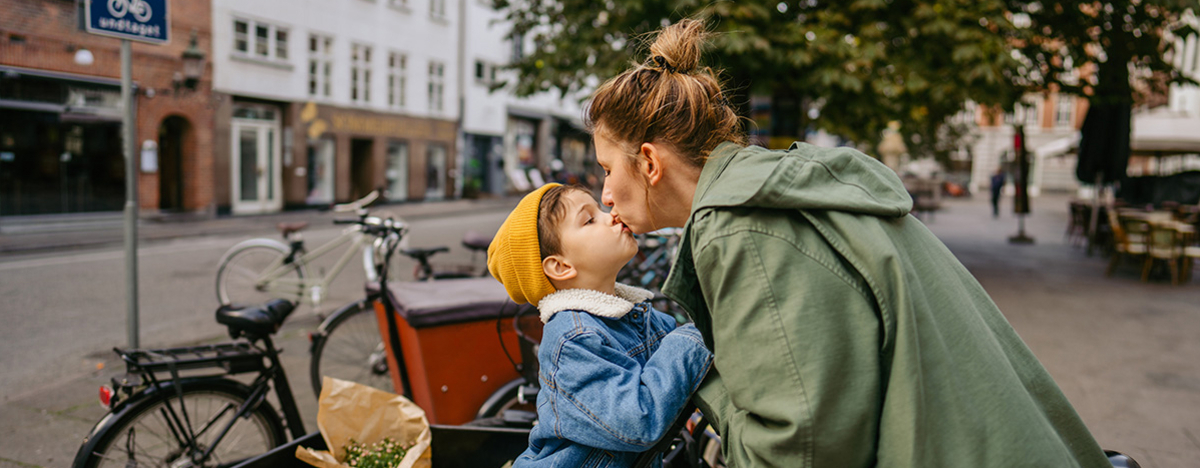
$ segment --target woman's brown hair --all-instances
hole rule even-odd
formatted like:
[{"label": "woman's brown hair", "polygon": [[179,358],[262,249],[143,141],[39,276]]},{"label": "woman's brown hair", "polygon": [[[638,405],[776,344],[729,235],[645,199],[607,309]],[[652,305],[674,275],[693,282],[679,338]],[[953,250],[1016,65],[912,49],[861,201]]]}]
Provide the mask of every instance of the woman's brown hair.
[{"label": "woman's brown hair", "polygon": [[709,34],[701,20],[684,19],[661,30],[650,47],[650,58],[604,83],[596,90],[587,112],[587,123],[590,130],[622,145],[639,145],[645,142],[668,145],[695,166],[702,166],[710,152],[723,142],[728,141],[745,144],[746,138],[740,126],[739,118],[727,99],[713,70],[699,65],[703,47]]}]

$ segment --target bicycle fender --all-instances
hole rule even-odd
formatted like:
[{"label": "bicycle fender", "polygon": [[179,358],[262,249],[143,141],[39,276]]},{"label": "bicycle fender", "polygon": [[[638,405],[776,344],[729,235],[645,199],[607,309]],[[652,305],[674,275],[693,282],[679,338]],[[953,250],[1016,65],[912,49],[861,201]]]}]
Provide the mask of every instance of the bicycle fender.
[{"label": "bicycle fender", "polygon": [[[161,392],[165,392],[169,395],[174,395],[176,382],[163,382],[159,387],[149,386],[122,400],[96,423],[84,438],[81,446],[71,466],[83,466],[91,455],[98,440],[114,426],[116,422],[123,420],[127,413],[134,408],[136,403],[146,400]],[[211,387],[223,387],[231,392],[235,392],[249,396],[252,391],[249,386],[230,379],[206,377],[181,378],[178,384],[184,388],[200,385]]]},{"label": "bicycle fender", "polygon": [[225,252],[218,263],[218,265],[224,265],[233,254],[246,247],[253,246],[263,246],[279,250],[282,253],[290,252],[290,248],[282,242],[273,239],[265,238],[255,238],[243,241],[237,244]]}]

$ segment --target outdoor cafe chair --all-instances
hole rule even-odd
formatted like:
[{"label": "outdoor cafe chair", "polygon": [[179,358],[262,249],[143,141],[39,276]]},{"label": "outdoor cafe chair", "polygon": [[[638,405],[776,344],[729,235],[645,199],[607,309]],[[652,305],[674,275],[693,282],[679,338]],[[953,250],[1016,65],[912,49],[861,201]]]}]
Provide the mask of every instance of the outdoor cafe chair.
[{"label": "outdoor cafe chair", "polygon": [[1111,276],[1123,257],[1133,258],[1137,258],[1145,256],[1147,252],[1146,244],[1140,240],[1136,242],[1132,241],[1130,237],[1121,223],[1115,210],[1108,210],[1108,218],[1113,240],[1113,251],[1109,266],[1106,273],[1107,276]]},{"label": "outdoor cafe chair", "polygon": [[1150,224],[1148,248],[1142,274],[1142,281],[1148,281],[1150,272],[1154,263],[1160,261],[1166,263],[1170,271],[1172,284],[1179,284],[1180,276],[1179,263],[1183,248],[1182,234],[1174,221],[1165,221]]}]

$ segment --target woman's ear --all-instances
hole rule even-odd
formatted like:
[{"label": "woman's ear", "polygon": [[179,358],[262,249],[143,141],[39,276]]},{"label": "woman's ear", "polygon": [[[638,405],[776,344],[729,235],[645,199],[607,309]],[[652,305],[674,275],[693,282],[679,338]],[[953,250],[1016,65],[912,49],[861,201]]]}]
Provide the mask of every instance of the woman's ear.
[{"label": "woman's ear", "polygon": [[663,157],[662,148],[651,143],[647,142],[641,145],[640,150],[641,159],[639,158],[638,170],[645,176],[650,185],[655,185],[663,178],[663,168],[662,161]]},{"label": "woman's ear", "polygon": [[578,272],[575,267],[568,262],[566,258],[559,255],[550,255],[542,261],[543,272],[550,280],[559,282],[569,280],[577,276]]}]

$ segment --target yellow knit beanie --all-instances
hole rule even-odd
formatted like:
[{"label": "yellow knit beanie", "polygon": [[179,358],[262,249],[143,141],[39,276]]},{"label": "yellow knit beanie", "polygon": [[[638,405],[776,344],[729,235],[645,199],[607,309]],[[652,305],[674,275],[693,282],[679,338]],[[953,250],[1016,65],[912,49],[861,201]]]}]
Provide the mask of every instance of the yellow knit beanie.
[{"label": "yellow knit beanie", "polygon": [[512,300],[518,304],[529,303],[536,305],[545,296],[556,291],[543,272],[537,228],[540,202],[546,191],[561,184],[549,183],[531,192],[524,197],[503,223],[489,246],[487,258],[487,265],[491,275],[503,284]]}]

